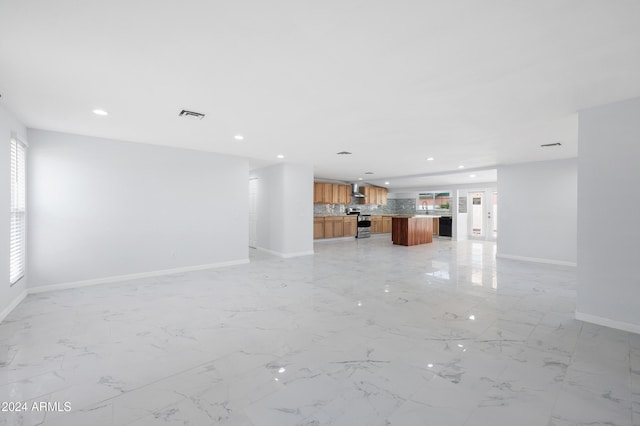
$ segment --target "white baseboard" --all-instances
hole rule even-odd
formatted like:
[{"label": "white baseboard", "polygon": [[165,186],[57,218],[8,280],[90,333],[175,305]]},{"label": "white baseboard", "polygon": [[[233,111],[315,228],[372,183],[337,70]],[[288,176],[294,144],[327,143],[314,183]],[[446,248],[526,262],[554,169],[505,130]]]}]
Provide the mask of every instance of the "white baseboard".
[{"label": "white baseboard", "polygon": [[286,253],[279,252],[264,248],[260,247],[256,247],[256,249],[282,258],[290,258],[302,256],[313,255],[315,254],[313,250],[300,252]]},{"label": "white baseboard", "polygon": [[351,241],[356,240],[358,239],[353,236],[350,236],[346,237],[340,237],[330,238],[314,239],[314,244],[317,243],[328,243],[340,241]]},{"label": "white baseboard", "polygon": [[578,263],[574,262],[564,261],[552,259],[539,258],[522,256],[513,255],[505,254],[497,254],[496,257],[506,259],[523,261],[550,264],[576,267]]},{"label": "white baseboard", "polygon": [[64,283],[50,285],[36,286],[28,289],[28,294],[34,294],[44,292],[69,289],[118,282],[136,279],[154,277],[186,272],[211,269],[249,263],[249,259],[241,259],[232,261],[220,262],[209,264],[191,266],[162,270],[122,275],[93,279]]},{"label": "white baseboard", "polygon": [[7,307],[0,312],[0,323],[10,314],[12,310],[16,307],[24,300],[28,293],[28,291],[27,290],[23,290]]},{"label": "white baseboard", "polygon": [[603,326],[624,331],[633,333],[640,334],[640,325],[621,321],[614,320],[607,318],[584,313],[577,311],[575,313],[575,318],[578,320]]}]

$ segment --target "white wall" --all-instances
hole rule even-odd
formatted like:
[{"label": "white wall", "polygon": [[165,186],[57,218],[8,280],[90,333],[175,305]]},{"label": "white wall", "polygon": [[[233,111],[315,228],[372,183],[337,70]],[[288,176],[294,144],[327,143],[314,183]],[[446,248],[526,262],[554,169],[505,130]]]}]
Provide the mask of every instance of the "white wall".
[{"label": "white wall", "polygon": [[0,274],[5,277],[0,284],[0,321],[23,299],[26,293],[28,274],[11,287],[9,281],[9,242],[10,234],[9,230],[10,216],[10,139],[14,136],[27,143],[27,132],[23,124],[10,112],[0,105],[0,146],[4,147],[0,151],[0,185],[4,188],[3,195],[0,199],[0,222],[6,226],[0,226],[0,246]]},{"label": "white wall", "polygon": [[562,264],[575,265],[577,261],[577,159],[536,162],[498,167],[498,203],[499,207],[497,256],[518,259]]},{"label": "white wall", "polygon": [[248,261],[248,162],[240,158],[216,154],[29,129],[30,148],[28,168],[29,236],[29,261],[30,287],[48,286],[127,275]]},{"label": "white wall", "polygon": [[578,281],[577,318],[640,333],[640,281],[638,270],[640,235],[640,193],[638,186],[640,179],[640,98],[581,111],[579,115],[578,201],[580,210],[578,216]]},{"label": "white wall", "polygon": [[287,163],[253,170],[250,175],[258,179],[257,190],[257,247],[283,257],[288,257],[313,254],[313,166]]}]

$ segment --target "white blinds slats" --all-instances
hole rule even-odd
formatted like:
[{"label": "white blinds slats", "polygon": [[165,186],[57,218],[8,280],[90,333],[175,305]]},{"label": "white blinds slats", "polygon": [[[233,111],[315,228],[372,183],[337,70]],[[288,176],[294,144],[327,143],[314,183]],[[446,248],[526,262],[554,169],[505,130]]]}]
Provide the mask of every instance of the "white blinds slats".
[{"label": "white blinds slats", "polygon": [[11,200],[10,223],[10,283],[13,284],[24,276],[26,261],[26,203],[25,199],[26,183],[26,175],[25,171],[26,161],[26,146],[22,143],[12,138],[11,143]]}]

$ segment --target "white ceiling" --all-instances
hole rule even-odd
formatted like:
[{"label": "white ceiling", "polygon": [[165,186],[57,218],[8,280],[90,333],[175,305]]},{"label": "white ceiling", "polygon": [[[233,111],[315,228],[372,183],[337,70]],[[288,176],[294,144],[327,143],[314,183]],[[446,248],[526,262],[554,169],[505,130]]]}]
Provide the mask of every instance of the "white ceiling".
[{"label": "white ceiling", "polygon": [[[464,163],[467,169],[490,169],[502,164],[577,156],[577,110],[640,95],[640,2],[636,0],[453,0],[449,1],[327,0],[320,1],[106,0],[0,0],[0,100],[29,127],[247,156],[255,167],[282,161],[313,163],[316,177],[379,184],[388,179],[409,186],[421,185],[418,175],[448,174]],[[177,118],[183,108],[206,113],[204,121],[193,121]],[[94,107],[109,111],[109,117],[94,116]],[[562,147],[541,149],[539,144],[561,142]],[[242,142],[233,139],[238,132],[246,136]],[[354,153],[346,157],[335,154],[344,150]]]}]

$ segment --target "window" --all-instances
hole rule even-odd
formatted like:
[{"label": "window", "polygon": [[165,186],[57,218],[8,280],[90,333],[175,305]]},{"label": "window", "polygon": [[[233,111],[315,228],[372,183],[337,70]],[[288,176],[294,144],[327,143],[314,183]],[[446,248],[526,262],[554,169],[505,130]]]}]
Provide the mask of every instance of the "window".
[{"label": "window", "polygon": [[425,210],[429,211],[434,210],[449,210],[450,206],[451,196],[449,192],[443,192],[439,193],[420,193],[418,197],[418,203],[417,210]]},{"label": "window", "polygon": [[26,146],[21,142],[15,139],[11,139],[11,195],[10,228],[10,284],[13,285],[23,277],[25,272],[26,256],[26,246],[25,242],[26,238],[26,176],[25,172],[26,158]]}]

